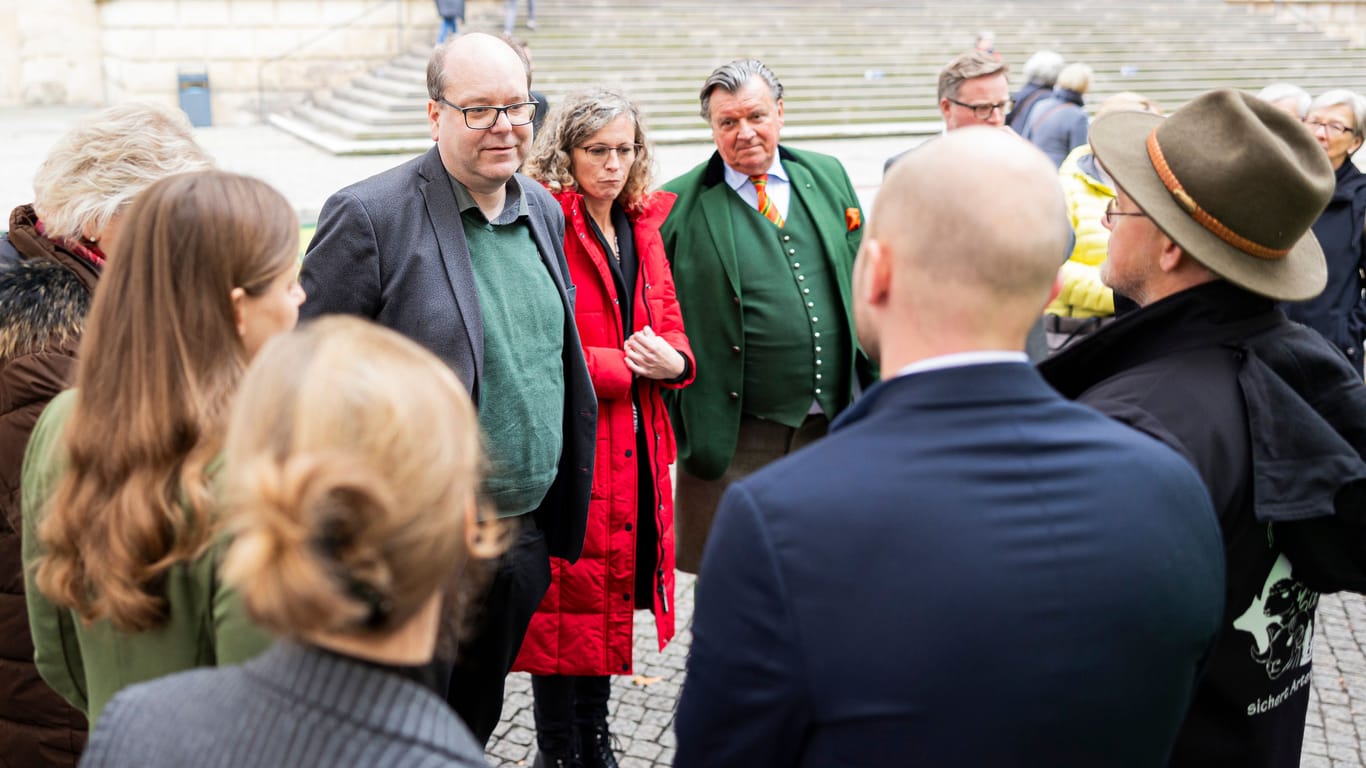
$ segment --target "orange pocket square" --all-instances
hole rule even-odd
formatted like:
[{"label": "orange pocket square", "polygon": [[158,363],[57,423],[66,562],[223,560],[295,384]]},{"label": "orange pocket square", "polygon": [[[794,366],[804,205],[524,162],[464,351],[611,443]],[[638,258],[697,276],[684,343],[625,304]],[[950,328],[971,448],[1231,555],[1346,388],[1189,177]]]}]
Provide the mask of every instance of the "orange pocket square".
[{"label": "orange pocket square", "polygon": [[845,210],[846,225],[848,231],[853,231],[861,228],[861,213],[859,209],[855,207],[850,207]]}]

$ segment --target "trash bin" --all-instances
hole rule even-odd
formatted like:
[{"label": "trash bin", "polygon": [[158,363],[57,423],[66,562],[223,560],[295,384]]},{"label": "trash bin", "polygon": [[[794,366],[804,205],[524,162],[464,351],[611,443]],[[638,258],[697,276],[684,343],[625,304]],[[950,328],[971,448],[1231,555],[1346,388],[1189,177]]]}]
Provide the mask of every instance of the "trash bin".
[{"label": "trash bin", "polygon": [[208,127],[212,125],[211,104],[211,96],[207,71],[182,71],[178,72],[178,86],[180,107],[188,116],[192,125],[196,127]]}]

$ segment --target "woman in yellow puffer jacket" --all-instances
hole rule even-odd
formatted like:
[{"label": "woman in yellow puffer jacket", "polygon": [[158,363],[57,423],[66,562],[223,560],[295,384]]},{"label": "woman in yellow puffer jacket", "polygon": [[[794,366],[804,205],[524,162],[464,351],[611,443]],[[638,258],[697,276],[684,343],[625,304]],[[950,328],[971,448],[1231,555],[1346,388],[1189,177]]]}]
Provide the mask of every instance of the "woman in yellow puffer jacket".
[{"label": "woman in yellow puffer jacket", "polygon": [[[1048,332],[1050,351],[1056,351],[1074,339],[1092,332],[1115,313],[1113,291],[1100,279],[1100,268],[1107,256],[1109,232],[1101,223],[1106,207],[1115,196],[1113,185],[1087,144],[1072,150],[1058,170],[1067,203],[1069,218],[1075,234],[1075,247],[1061,270],[1061,290],[1045,310],[1045,327]],[[1154,102],[1136,93],[1122,92],[1109,97],[1099,108],[1096,117],[1123,111],[1141,111],[1162,114]]]}]

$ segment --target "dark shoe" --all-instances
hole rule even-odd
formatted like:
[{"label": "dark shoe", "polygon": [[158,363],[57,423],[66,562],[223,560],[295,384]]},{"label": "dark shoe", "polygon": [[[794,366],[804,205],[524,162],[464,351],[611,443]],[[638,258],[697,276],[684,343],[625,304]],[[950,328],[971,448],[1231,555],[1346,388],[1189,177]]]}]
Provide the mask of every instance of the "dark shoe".
[{"label": "dark shoe", "polygon": [[572,748],[568,753],[549,753],[539,750],[531,768],[585,768],[577,753]]},{"label": "dark shoe", "polygon": [[579,748],[584,768],[620,768],[614,752],[614,745],[615,739],[611,734],[605,721],[587,727],[580,725],[578,730]]}]

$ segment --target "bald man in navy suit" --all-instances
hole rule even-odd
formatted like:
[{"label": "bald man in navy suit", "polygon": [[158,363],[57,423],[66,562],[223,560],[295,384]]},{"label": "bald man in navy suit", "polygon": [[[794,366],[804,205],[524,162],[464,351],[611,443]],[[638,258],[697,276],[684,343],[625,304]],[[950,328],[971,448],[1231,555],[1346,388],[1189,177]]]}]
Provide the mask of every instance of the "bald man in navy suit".
[{"label": "bald man in navy suit", "polygon": [[951,133],[898,162],[886,178],[854,269],[855,316],[860,344],[879,361],[884,379],[835,422],[829,437],[733,485],[725,495],[702,563],[691,652],[678,713],[676,767],[932,765],[1160,766],[1166,762],[1220,620],[1224,591],[1222,544],[1210,500],[1196,472],[1171,448],[1058,396],[1025,360],[1024,337],[1045,303],[1067,235],[1062,195],[1051,163],[1032,146],[999,130],[972,128]]}]

